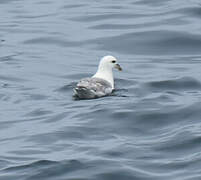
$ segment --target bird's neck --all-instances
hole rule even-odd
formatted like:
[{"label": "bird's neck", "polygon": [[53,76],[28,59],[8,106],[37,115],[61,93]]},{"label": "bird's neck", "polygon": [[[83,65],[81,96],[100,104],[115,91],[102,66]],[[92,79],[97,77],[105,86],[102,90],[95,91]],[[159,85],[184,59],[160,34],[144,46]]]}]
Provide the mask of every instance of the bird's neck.
[{"label": "bird's neck", "polygon": [[107,81],[112,85],[112,89],[114,89],[114,84],[113,73],[111,68],[103,67],[99,66],[99,67],[96,73],[93,77],[99,78],[103,79]]}]

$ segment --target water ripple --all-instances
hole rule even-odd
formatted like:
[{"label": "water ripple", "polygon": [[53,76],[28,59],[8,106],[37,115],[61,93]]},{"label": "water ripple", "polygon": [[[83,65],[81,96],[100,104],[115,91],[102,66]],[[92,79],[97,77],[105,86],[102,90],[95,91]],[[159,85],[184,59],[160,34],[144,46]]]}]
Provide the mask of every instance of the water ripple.
[{"label": "water ripple", "polygon": [[[109,0],[84,2],[41,0],[30,1],[20,0],[0,0],[0,45],[1,49],[0,66],[0,144],[0,179],[7,180],[23,180],[48,179],[73,180],[77,179],[88,180],[112,179],[119,180],[141,179],[166,180],[185,180],[200,179],[201,155],[200,151],[201,143],[201,83],[200,79],[201,51],[201,30],[200,20],[201,8],[199,0],[184,1],[174,0],[161,1],[157,0],[132,0],[118,1]],[[108,54],[116,56],[123,69],[122,74],[114,70],[115,84],[115,91],[109,96],[92,100],[78,101],[73,100],[73,89],[78,81],[82,78],[91,76],[95,73],[100,58]]]}]

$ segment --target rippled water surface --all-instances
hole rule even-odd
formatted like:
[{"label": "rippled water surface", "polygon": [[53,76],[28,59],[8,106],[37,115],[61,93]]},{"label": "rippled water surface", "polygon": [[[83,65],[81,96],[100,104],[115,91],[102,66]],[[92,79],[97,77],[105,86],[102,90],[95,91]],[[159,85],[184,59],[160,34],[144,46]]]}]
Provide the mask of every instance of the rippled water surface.
[{"label": "rippled water surface", "polygon": [[[86,1],[60,0],[0,0],[0,180],[134,180],[201,180],[201,52],[201,0],[130,0],[120,1],[108,0],[98,1],[90,0]],[[74,100],[72,89],[80,78],[91,76],[96,70],[100,58],[108,54],[117,57],[124,71],[120,72],[115,71],[115,78],[116,90],[112,96],[90,100]]]}]

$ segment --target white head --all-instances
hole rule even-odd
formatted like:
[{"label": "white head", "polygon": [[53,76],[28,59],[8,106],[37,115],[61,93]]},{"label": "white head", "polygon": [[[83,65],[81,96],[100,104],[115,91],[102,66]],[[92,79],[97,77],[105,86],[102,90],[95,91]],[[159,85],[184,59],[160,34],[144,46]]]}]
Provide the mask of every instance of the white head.
[{"label": "white head", "polygon": [[100,61],[99,65],[98,70],[94,76],[92,77],[101,78],[108,81],[110,83],[111,83],[113,90],[114,88],[114,82],[112,70],[114,68],[118,69],[119,71],[123,71],[122,70],[121,66],[117,63],[117,59],[115,57],[111,56],[104,56]]},{"label": "white head", "polygon": [[99,64],[99,68],[110,69],[112,70],[114,68],[118,69],[119,71],[123,71],[122,70],[121,66],[117,63],[117,59],[113,56],[107,55],[109,56],[104,56],[101,60]]}]

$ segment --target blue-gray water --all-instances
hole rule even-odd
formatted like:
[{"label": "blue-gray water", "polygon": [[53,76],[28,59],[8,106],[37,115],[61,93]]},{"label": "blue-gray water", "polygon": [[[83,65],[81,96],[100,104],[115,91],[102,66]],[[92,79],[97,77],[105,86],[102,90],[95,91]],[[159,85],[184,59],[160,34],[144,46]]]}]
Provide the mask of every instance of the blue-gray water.
[{"label": "blue-gray water", "polygon": [[[0,180],[164,180],[201,180],[201,174],[201,12],[201,0],[108,0],[98,1],[90,0],[86,1],[76,0],[0,0]],[[76,101],[72,98],[72,89],[80,78],[91,76],[96,70],[100,58],[108,54],[117,57],[124,71],[120,72],[115,71],[116,90],[112,96],[92,100]]]}]

